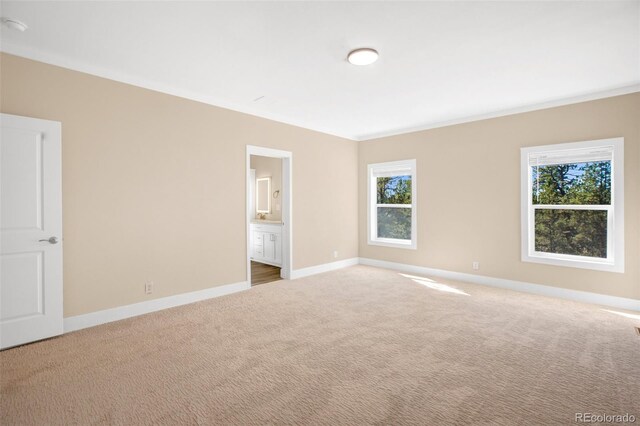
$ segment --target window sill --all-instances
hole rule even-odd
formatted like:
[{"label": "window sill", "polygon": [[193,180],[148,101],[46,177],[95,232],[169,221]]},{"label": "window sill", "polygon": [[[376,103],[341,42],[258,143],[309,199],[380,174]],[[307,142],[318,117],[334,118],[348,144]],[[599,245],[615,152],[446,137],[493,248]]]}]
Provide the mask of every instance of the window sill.
[{"label": "window sill", "polygon": [[402,240],[390,239],[379,239],[371,240],[371,238],[368,242],[369,245],[397,248],[406,249],[417,250],[417,244],[413,241]]},{"label": "window sill", "polygon": [[623,262],[614,263],[604,260],[589,260],[577,258],[573,258],[572,256],[560,257],[551,256],[544,253],[539,254],[535,253],[530,255],[523,255],[521,260],[524,262],[545,264],[550,265],[576,268],[610,272],[624,273],[624,266]]}]

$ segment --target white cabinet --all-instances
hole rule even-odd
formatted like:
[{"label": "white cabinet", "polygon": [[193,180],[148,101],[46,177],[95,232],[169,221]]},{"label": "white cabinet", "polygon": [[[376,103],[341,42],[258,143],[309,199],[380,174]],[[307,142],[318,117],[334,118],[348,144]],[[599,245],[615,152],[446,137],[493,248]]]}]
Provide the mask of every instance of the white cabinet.
[{"label": "white cabinet", "polygon": [[282,224],[262,224],[252,223],[250,228],[251,230],[252,260],[258,262],[264,263],[276,266],[282,266]]}]

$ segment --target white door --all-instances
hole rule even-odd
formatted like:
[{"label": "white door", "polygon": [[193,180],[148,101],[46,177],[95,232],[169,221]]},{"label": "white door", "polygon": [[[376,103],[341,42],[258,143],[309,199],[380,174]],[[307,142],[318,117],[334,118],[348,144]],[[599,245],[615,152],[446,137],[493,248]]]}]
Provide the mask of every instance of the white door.
[{"label": "white door", "polygon": [[1,230],[0,253],[0,348],[6,348],[61,334],[63,329],[62,236],[61,151],[61,125],[57,122],[0,114],[1,135],[0,140],[0,218]]}]

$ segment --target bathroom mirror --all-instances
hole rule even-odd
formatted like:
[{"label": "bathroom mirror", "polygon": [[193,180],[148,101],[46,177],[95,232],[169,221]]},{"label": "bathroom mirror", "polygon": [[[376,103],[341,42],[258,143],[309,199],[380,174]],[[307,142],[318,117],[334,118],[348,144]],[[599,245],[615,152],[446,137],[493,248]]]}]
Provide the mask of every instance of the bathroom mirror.
[{"label": "bathroom mirror", "polygon": [[271,185],[271,177],[265,177],[256,179],[256,213],[270,213]]}]

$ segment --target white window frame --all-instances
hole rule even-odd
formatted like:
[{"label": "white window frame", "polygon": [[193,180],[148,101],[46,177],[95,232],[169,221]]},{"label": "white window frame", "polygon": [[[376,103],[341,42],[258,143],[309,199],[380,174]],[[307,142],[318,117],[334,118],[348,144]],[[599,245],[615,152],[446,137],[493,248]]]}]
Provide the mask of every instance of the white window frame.
[{"label": "white window frame", "polygon": [[[416,159],[370,164],[368,166],[368,198],[367,202],[368,208],[368,244],[373,245],[400,248],[417,250],[417,186]],[[377,235],[377,207],[404,208],[411,208],[411,240],[387,238],[379,238]],[[403,175],[411,175],[412,186],[411,193],[411,204],[403,205],[377,204],[377,177],[381,177],[402,176]]]},{"label": "white window frame", "polygon": [[[521,261],[596,270],[623,273],[624,269],[624,138],[619,138],[606,139],[522,148],[521,149]],[[533,205],[532,198],[533,191],[532,170],[529,159],[531,154],[552,153],[560,151],[583,150],[587,148],[612,148],[611,171],[611,204],[607,206],[603,205]],[[539,252],[535,251],[535,227],[534,218],[536,209],[597,210],[608,210],[607,239],[607,259],[574,255]]]}]

